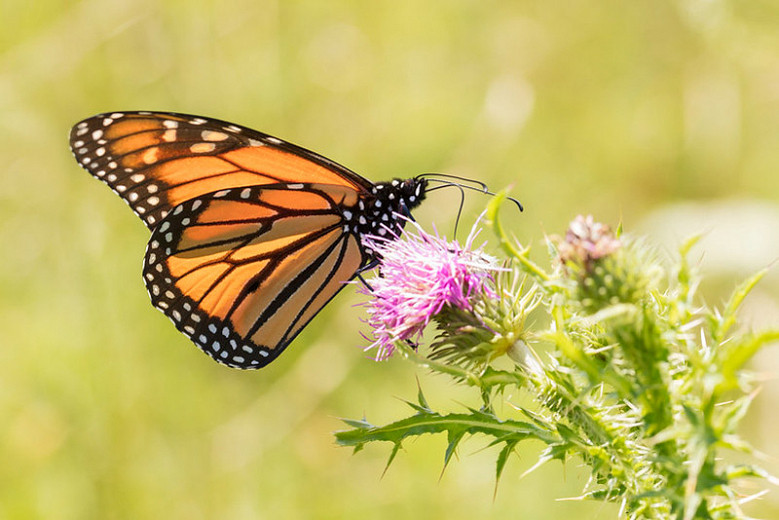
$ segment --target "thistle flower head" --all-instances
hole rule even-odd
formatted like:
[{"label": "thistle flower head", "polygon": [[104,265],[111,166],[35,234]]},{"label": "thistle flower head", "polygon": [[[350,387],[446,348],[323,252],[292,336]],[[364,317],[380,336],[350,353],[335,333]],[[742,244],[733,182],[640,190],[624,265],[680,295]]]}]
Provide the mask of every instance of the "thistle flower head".
[{"label": "thistle flower head", "polygon": [[363,239],[365,245],[378,253],[381,260],[378,276],[372,278],[361,291],[373,298],[366,304],[368,316],[367,322],[372,328],[373,342],[367,349],[377,348],[377,360],[385,359],[393,353],[395,341],[417,340],[429,322],[446,309],[472,310],[474,298],[495,295],[489,284],[491,273],[498,269],[497,260],[485,254],[481,247],[473,249],[473,242],[478,232],[472,231],[463,245],[425,232],[412,221],[413,230],[403,232],[401,236],[388,238],[371,236]]},{"label": "thistle flower head", "polygon": [[564,239],[557,239],[559,260],[563,265],[573,263],[584,267],[587,271],[591,270],[595,261],[610,255],[619,249],[622,245],[619,239],[615,237],[609,226],[595,221],[591,215],[586,216],[578,215],[570,224]]}]

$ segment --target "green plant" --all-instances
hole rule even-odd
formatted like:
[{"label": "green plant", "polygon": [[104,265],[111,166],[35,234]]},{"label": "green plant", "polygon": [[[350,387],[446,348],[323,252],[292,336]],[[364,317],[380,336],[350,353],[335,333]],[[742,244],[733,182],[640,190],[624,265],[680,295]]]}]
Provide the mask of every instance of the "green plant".
[{"label": "green plant", "polygon": [[[387,466],[391,463],[405,439],[428,434],[446,433],[445,466],[466,436],[483,435],[498,448],[496,482],[518,443],[532,438],[546,444],[536,464],[576,457],[590,467],[592,476],[581,496],[620,504],[622,516],[632,519],[719,519],[744,517],[739,505],[751,498],[738,495],[737,481],[747,476],[778,482],[758,466],[722,463],[718,454],[725,449],[749,453],[751,448],[736,432],[755,394],[755,381],[744,365],[764,345],[779,338],[779,329],[756,333],[734,329],[738,307],[765,272],[760,272],[737,287],[722,309],[709,308],[695,296],[701,278],[685,259],[696,239],[686,242],[672,267],[661,264],[645,241],[615,232],[589,218],[577,217],[565,235],[547,240],[552,267],[547,271],[529,259],[529,251],[508,239],[497,216],[501,195],[488,206],[487,221],[497,235],[506,258],[503,264],[473,246],[473,232],[464,247],[427,234],[418,227],[401,238],[372,244],[384,256],[380,276],[370,281],[369,318],[382,359],[396,351],[409,361],[474,388],[477,404],[458,412],[437,411],[427,401],[420,388],[410,416],[379,427],[364,420],[345,420],[350,429],[336,433],[337,443],[359,450],[370,442],[385,441],[393,445]],[[518,417],[500,417],[494,404],[519,390],[533,396],[531,404],[515,405]],[[416,345],[431,322],[438,333],[426,348]],[[505,368],[505,358],[513,360],[512,368]]]}]

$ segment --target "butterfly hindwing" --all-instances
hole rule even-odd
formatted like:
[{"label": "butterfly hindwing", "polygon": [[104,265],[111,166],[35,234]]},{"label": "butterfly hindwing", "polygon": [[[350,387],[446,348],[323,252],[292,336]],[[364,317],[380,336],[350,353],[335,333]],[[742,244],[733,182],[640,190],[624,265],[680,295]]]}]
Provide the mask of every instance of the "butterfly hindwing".
[{"label": "butterfly hindwing", "polygon": [[342,212],[356,208],[360,200],[354,190],[342,186],[301,183],[227,189],[199,196],[176,206],[155,228],[146,251],[144,277],[152,301],[176,326],[216,361],[239,368],[260,368],[275,359],[322,307],[351,279],[366,260],[355,235],[347,231]]},{"label": "butterfly hindwing", "polygon": [[107,183],[152,230],[173,208],[188,200],[223,189],[290,182],[318,183],[347,187],[355,191],[366,191],[372,184],[350,170],[313,152],[260,132],[220,120],[174,113],[142,112],[118,112],[98,115],[76,124],[71,131],[70,140],[71,149],[79,163],[94,176]]}]

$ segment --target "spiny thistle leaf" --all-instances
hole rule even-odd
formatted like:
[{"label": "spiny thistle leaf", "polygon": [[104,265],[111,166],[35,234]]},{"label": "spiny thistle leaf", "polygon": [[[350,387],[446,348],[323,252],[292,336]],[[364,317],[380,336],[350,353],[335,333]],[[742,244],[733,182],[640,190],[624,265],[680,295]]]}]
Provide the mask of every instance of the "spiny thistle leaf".
[{"label": "spiny thistle leaf", "polygon": [[744,299],[761,279],[767,273],[768,269],[763,269],[737,286],[733,292],[726,305],[719,326],[715,331],[715,341],[722,341],[735,322],[736,318],[736,314]]},{"label": "spiny thistle leaf", "polygon": [[714,427],[721,438],[727,435],[735,433],[737,427],[746,415],[749,408],[758,392],[753,393],[736,399],[730,403],[719,407],[719,412],[713,422]]},{"label": "spiny thistle leaf", "polygon": [[400,441],[394,444],[383,471],[382,476],[386,474],[391,464],[394,460],[401,446]]},{"label": "spiny thistle leaf", "polygon": [[539,463],[552,460],[559,460],[562,462],[566,461],[572,451],[573,443],[561,442],[550,446],[544,450],[539,458]]},{"label": "spiny thistle leaf", "polygon": [[421,385],[417,379],[418,392],[417,396],[417,400],[421,408],[420,409],[428,412],[430,411],[430,407],[424,395]]},{"label": "spiny thistle leaf", "polygon": [[762,347],[771,342],[779,340],[779,330],[771,330],[756,334],[751,334],[740,339],[735,339],[722,346],[718,356],[722,378],[722,382],[717,386],[717,393],[719,394],[737,387],[739,384],[737,376],[739,372],[743,367]]},{"label": "spiny thistle leaf", "polygon": [[456,453],[456,449],[460,442],[464,437],[468,430],[464,429],[457,430],[453,428],[448,431],[448,443],[444,459],[444,470],[447,466],[452,456]]},{"label": "spiny thistle leaf", "polygon": [[494,492],[494,496],[496,496],[499,482],[509,456],[513,451],[519,440],[509,440],[511,441],[506,441],[504,446],[501,450],[498,456],[496,466],[496,475]]},{"label": "spiny thistle leaf", "polygon": [[338,444],[344,446],[354,446],[376,441],[385,441],[397,444],[407,437],[446,432],[454,438],[467,434],[479,433],[497,438],[502,438],[504,442],[513,439],[519,440],[530,437],[550,443],[559,440],[548,431],[526,422],[513,420],[500,420],[493,415],[484,412],[476,411],[470,414],[458,413],[443,415],[433,412],[422,413],[382,426],[367,426],[336,432],[335,436]]},{"label": "spiny thistle leaf", "polygon": [[357,420],[345,418],[341,418],[341,421],[350,426],[357,428],[369,428],[373,426],[364,419],[360,420]]},{"label": "spiny thistle leaf", "polygon": [[681,293],[680,296],[685,303],[690,292],[690,287],[694,279],[694,274],[687,257],[692,248],[699,242],[702,237],[701,235],[697,235],[686,240],[679,249],[679,265],[677,269],[676,277],[681,289]]},{"label": "spiny thistle leaf", "polygon": [[743,465],[735,465],[727,467],[724,472],[728,480],[733,480],[747,477],[751,477],[765,479],[775,486],[779,486],[779,480],[764,469],[758,466],[742,464]]},{"label": "spiny thistle leaf", "polygon": [[430,409],[423,405],[415,403],[411,401],[405,400],[402,401],[419,413],[417,414],[425,414],[430,412]]}]

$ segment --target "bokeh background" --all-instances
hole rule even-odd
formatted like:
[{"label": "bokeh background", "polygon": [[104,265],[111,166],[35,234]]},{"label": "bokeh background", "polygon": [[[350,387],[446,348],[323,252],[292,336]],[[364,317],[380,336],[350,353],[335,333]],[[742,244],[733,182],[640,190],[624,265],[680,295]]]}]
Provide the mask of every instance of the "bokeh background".
[{"label": "bokeh background", "polygon": [[[117,197],[78,167],[67,147],[68,129],[76,121],[104,110],[168,110],[212,116],[253,127],[318,151],[377,181],[434,170],[481,179],[497,190],[511,185],[527,211],[503,215],[512,231],[543,258],[543,233],[559,233],[576,214],[584,213],[650,236],[663,254],[671,254],[689,234],[706,234],[694,257],[709,278],[701,291],[712,304],[721,301],[738,280],[779,258],[779,3],[772,0],[503,1],[191,0],[3,0],[0,4],[0,452],[0,519],[411,518],[614,518],[617,510],[597,504],[556,499],[576,496],[587,478],[575,462],[549,465],[523,478],[541,446],[524,446],[510,463],[493,500],[495,452],[473,438],[441,477],[444,438],[431,438],[409,444],[382,478],[389,446],[372,446],[357,455],[335,446],[330,432],[341,427],[338,416],[389,421],[406,412],[400,398],[414,398],[417,376],[434,404],[454,409],[473,398],[399,360],[375,364],[362,351],[360,298],[347,288],[276,363],[260,372],[243,373],[218,366],[200,353],[150,306],[139,272],[148,231]],[[747,436],[768,455],[762,464],[777,471],[778,352],[768,349],[757,361],[767,383],[747,423]],[[777,267],[746,302],[745,326],[775,325],[779,320]],[[421,223],[451,232],[456,199],[438,191],[417,214]],[[779,518],[779,494],[775,490],[746,510],[755,516]],[[487,200],[470,194],[463,222],[470,224]]]}]

